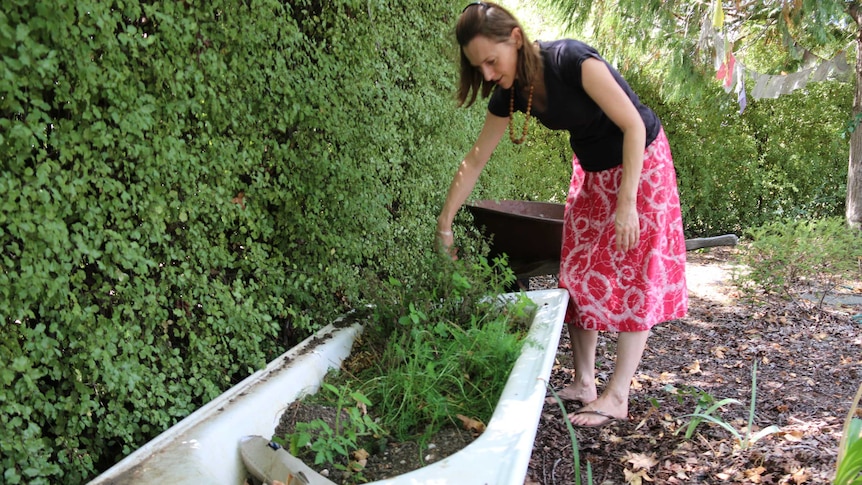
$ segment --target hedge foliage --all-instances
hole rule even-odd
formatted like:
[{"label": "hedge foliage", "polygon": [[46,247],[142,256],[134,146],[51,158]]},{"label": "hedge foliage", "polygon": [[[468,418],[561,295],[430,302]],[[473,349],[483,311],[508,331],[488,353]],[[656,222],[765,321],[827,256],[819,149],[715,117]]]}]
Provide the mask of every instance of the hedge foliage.
[{"label": "hedge foliage", "polygon": [[435,218],[451,174],[478,121],[454,104],[455,61],[451,30],[462,3],[379,0],[200,2],[9,0],[0,8],[0,244],[0,312],[2,316],[0,388],[0,465],[5,483],[81,483],[260,367],[291,344],[364,298],[365,281],[385,275],[425,271],[410,256],[431,249]]},{"label": "hedge foliage", "polygon": [[828,82],[810,83],[806,88],[775,99],[750,100],[745,110],[740,114],[735,93],[726,94],[716,82],[707,88],[702,100],[695,102],[665,102],[660,95],[661,80],[630,72],[626,73],[638,92],[662,119],[673,153],[678,179],[685,231],[688,237],[710,236],[727,233],[743,235],[751,229],[777,220],[798,219],[817,219],[843,215],[847,180],[849,145],[843,134],[852,105],[853,87],[850,83]]}]

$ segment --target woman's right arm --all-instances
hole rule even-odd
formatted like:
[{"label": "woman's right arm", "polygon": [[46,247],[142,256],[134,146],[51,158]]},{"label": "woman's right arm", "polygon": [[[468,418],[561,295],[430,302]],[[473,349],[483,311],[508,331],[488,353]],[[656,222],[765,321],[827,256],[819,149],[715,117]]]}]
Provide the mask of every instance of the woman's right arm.
[{"label": "woman's right arm", "polygon": [[482,129],[477,140],[471,149],[464,157],[451,183],[437,222],[437,239],[443,248],[451,248],[453,244],[452,224],[456,214],[472,191],[485,165],[504,134],[508,124],[509,117],[499,117],[488,112]]}]

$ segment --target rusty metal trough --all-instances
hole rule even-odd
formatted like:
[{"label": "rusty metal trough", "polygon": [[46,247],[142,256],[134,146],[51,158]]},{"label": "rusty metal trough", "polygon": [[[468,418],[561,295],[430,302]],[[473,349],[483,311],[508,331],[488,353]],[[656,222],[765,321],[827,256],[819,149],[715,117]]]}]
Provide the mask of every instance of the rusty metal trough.
[{"label": "rusty metal trough", "polygon": [[[562,233],[565,204],[503,199],[501,200],[480,200],[467,204],[467,208],[474,218],[474,224],[490,239],[491,257],[508,254],[511,267],[519,277],[557,273],[562,242]],[[690,250],[718,246],[732,246],[737,244],[738,238],[734,233],[719,236],[690,239],[686,239],[686,249]]]},{"label": "rusty metal trough", "polygon": [[487,236],[491,237],[491,255],[495,256],[506,253],[511,260],[528,262],[546,260],[559,260],[562,241],[563,220],[565,204],[512,200],[480,200],[466,205],[473,217],[475,225]]}]

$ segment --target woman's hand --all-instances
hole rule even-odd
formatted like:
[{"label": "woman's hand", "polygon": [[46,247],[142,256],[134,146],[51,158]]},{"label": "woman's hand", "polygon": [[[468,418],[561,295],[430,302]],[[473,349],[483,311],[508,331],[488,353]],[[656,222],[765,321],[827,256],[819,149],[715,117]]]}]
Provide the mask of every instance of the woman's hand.
[{"label": "woman's hand", "polygon": [[453,245],[452,223],[458,211],[469,196],[490,156],[507,129],[509,118],[496,116],[488,112],[481,132],[475,144],[462,160],[454,176],[447,193],[446,199],[437,220],[435,240],[438,250],[445,251],[453,260],[457,259],[457,249]]},{"label": "woman's hand", "polygon": [[618,193],[615,221],[616,248],[624,252],[637,247],[640,236],[639,224],[636,201],[643,165],[644,151],[646,144],[646,127],[637,109],[623,89],[615,80],[607,65],[598,59],[591,58],[584,61],[582,67],[582,81],[585,90],[601,109],[623,132],[623,147],[622,176]]},{"label": "woman's hand", "polygon": [[625,252],[636,247],[638,245],[640,234],[638,213],[635,204],[618,201],[615,217],[615,227],[616,245],[617,249]]},{"label": "woman's hand", "polygon": [[439,251],[447,253],[453,260],[457,260],[457,249],[454,245],[454,238],[452,230],[440,230],[438,229],[436,233],[436,244]]}]

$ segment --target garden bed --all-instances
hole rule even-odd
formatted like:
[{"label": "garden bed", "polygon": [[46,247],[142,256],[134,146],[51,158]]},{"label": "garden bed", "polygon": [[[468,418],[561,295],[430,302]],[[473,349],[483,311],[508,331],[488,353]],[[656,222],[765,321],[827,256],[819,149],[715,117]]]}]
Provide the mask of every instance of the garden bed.
[{"label": "garden bed", "polygon": [[[234,485],[243,483],[248,477],[239,452],[239,443],[248,435],[272,436],[284,411],[301,396],[316,391],[328,369],[337,368],[348,354],[353,341],[362,331],[358,323],[343,323],[327,327],[165,432],[94,480],[93,484],[200,483]],[[553,365],[567,300],[564,290],[543,290],[527,294],[539,306],[527,337],[530,344],[525,345],[508,379],[497,407],[484,433],[464,449],[429,466],[383,483],[429,483],[447,475],[459,483],[523,483],[545,395],[545,385]],[[509,456],[501,455],[502,450],[508,450]]]}]

